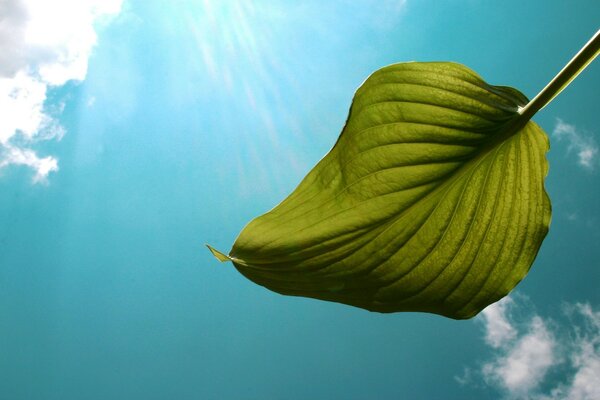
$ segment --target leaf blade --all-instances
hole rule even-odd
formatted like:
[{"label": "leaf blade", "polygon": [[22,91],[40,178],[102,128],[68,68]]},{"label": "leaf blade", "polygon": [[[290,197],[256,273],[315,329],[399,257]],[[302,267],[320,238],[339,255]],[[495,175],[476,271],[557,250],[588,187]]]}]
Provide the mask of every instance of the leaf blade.
[{"label": "leaf blade", "polygon": [[[240,234],[229,255],[240,272],[253,281],[279,293],[304,296],[339,302],[379,312],[412,311],[432,312],[454,318],[469,318],[510,291],[527,273],[547,231],[550,219],[550,204],[542,183],[548,167],[544,156],[548,146],[546,135],[532,122],[523,121],[518,111],[528,100],[515,89],[488,85],[474,72],[457,63],[406,63],[392,65],[377,71],[357,90],[346,125],[333,148],[313,169],[290,196],[268,213],[250,222]],[[536,210],[529,214],[531,204]]]}]

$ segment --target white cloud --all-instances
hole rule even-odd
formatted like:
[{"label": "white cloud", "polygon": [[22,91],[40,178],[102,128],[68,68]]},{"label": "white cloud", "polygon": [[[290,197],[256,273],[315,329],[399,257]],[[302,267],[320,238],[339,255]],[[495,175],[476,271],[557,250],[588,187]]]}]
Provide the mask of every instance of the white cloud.
[{"label": "white cloud", "polygon": [[99,21],[120,11],[122,0],[0,0],[0,109],[4,112],[0,124],[0,169],[12,165],[26,165],[33,169],[35,182],[44,181],[49,172],[58,170],[57,160],[50,156],[41,158],[31,148],[37,141],[62,138],[64,130],[48,109],[46,98],[48,88],[62,85],[71,80],[80,81],[86,77],[88,59],[97,39],[95,29]]},{"label": "white cloud", "polygon": [[494,383],[520,398],[539,386],[549,369],[556,361],[555,349],[556,343],[543,320],[536,315],[530,323],[528,332],[519,338],[513,343],[505,343],[502,348],[506,353],[495,360],[483,366],[483,374],[487,381]]},{"label": "white cloud", "polygon": [[497,348],[509,342],[516,337],[517,332],[507,319],[507,309],[512,303],[512,298],[506,297],[482,311],[482,317],[486,326],[486,335],[485,339],[488,344],[495,348]]},{"label": "white cloud", "polygon": [[[533,313],[527,317],[515,318],[510,311],[519,307],[511,300],[504,300],[488,307],[479,318],[484,326],[486,343],[495,350],[493,358],[481,364],[479,368],[465,368],[463,375],[455,377],[456,381],[462,385],[471,384],[481,381],[500,390],[508,399],[551,400],[585,400],[600,399],[600,312],[594,311],[589,304],[577,304],[566,308],[568,323],[563,326]],[[549,381],[548,374],[554,372],[553,381]]]},{"label": "white cloud", "polygon": [[32,150],[9,146],[5,146],[0,154],[0,169],[11,164],[28,166],[35,170],[35,174],[33,178],[33,183],[44,182],[49,172],[58,170],[57,160],[52,157],[39,158]]},{"label": "white cloud", "polygon": [[594,169],[597,165],[597,159],[599,148],[594,138],[581,132],[573,125],[566,123],[562,119],[557,119],[552,135],[559,140],[566,140],[568,143],[568,153],[575,151],[578,158],[578,164],[587,169]]},{"label": "white cloud", "polygon": [[594,311],[589,304],[577,304],[569,310],[572,315],[580,317],[583,328],[576,329],[573,337],[572,346],[572,352],[570,359],[571,364],[575,372],[568,382],[564,383],[553,389],[550,395],[542,397],[539,399],[550,400],[566,399],[573,400],[585,400],[600,399],[600,312]]}]

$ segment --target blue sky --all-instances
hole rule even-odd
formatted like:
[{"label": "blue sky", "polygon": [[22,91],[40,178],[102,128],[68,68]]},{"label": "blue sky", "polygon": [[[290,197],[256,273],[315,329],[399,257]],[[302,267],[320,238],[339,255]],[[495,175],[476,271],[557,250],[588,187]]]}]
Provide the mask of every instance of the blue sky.
[{"label": "blue sky", "polygon": [[514,86],[532,98],[599,28],[600,4],[596,1],[372,1],[126,1],[56,1],[51,8],[33,0],[0,3],[0,382],[0,399],[193,399],[470,398],[591,399],[600,396],[600,175],[598,94],[600,87],[600,63],[595,62],[534,119],[550,136],[548,191],[554,207],[551,228],[530,273],[508,298],[470,321],[456,321],[421,313],[378,314],[333,303],[277,295],[247,281],[230,266],[216,262],[203,243],[227,250],[245,224],[283,199],[334,143],[343,125],[353,93],[372,71],[394,62],[444,60],[465,63],[491,84]]}]

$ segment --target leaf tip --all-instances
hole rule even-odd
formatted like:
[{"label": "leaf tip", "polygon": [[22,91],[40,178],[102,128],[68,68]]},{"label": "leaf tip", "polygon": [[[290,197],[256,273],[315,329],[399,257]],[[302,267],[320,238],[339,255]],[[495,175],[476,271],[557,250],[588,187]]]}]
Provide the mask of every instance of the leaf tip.
[{"label": "leaf tip", "polygon": [[207,244],[205,244],[206,246],[212,254],[216,259],[222,262],[231,261],[231,258],[225,254],[217,250],[211,246]]}]

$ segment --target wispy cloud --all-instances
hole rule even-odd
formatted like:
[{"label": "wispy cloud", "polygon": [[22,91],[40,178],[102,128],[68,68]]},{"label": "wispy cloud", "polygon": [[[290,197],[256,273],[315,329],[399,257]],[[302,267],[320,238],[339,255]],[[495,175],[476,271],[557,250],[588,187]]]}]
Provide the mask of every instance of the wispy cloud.
[{"label": "wispy cloud", "polygon": [[496,359],[491,362],[484,364],[482,371],[486,381],[499,386],[518,398],[522,398],[540,385],[549,368],[557,362],[555,351],[557,344],[542,318],[536,316],[530,321],[526,332],[515,341],[504,344],[500,349],[502,353]]},{"label": "wispy cloud", "polygon": [[507,308],[512,305],[513,302],[511,298],[505,297],[494,305],[493,307],[487,307],[482,313],[482,318],[486,326],[486,335],[485,342],[494,348],[498,348],[508,343],[516,337],[517,332],[510,322],[507,317]]},{"label": "wispy cloud", "polygon": [[575,400],[600,399],[600,311],[596,311],[588,304],[578,304],[567,308],[567,312],[572,320],[579,321],[575,326],[570,344],[572,349],[569,360],[575,372],[567,383],[562,384],[553,389],[550,396],[543,397],[544,400],[570,399]]},{"label": "wispy cloud", "polygon": [[0,169],[11,164],[27,166],[33,169],[35,173],[32,179],[34,183],[43,182],[46,178],[49,172],[58,170],[57,161],[56,159],[50,156],[42,158],[36,155],[36,153],[29,149],[25,149],[11,146],[5,146],[0,154]]},{"label": "wispy cloud", "polygon": [[[487,308],[479,318],[484,327],[486,343],[495,350],[492,359],[484,362],[477,368],[466,368],[462,376],[457,376],[456,380],[462,385],[483,383],[501,391],[507,399],[553,400],[563,399],[576,400],[600,399],[600,312],[596,311],[588,304],[576,304],[565,307],[565,314],[569,323],[564,326],[535,314],[519,318],[514,315],[523,315],[523,308],[510,299],[505,299]],[[554,382],[548,382],[548,374],[559,371],[553,377],[562,375],[562,379],[554,378]]]},{"label": "wispy cloud", "polygon": [[568,145],[567,151],[570,153],[575,152],[577,156],[579,165],[587,169],[593,169],[598,165],[598,160],[597,160],[599,149],[598,145],[592,136],[586,134],[577,129],[575,125],[569,124],[558,118],[554,129],[552,135],[559,140],[565,140]]},{"label": "wispy cloud", "polygon": [[44,181],[50,172],[58,170],[58,162],[53,156],[39,157],[32,148],[37,141],[62,138],[64,131],[56,118],[61,108],[53,110],[46,103],[47,88],[61,86],[71,80],[80,81],[86,77],[88,59],[97,39],[95,29],[98,20],[120,12],[122,0],[56,0],[51,2],[43,0],[16,0],[8,2],[0,1],[0,108],[2,115],[0,122],[0,169],[13,165],[26,165],[34,170],[34,182]]}]

